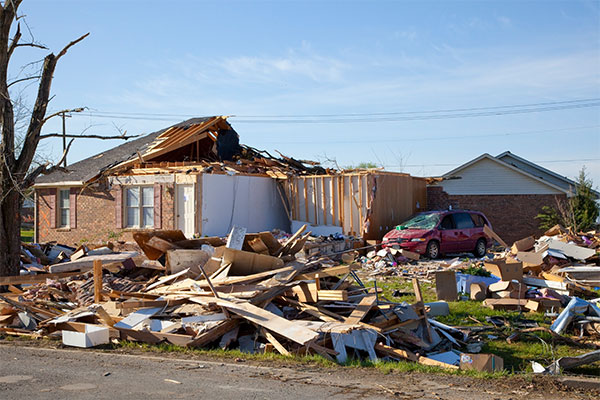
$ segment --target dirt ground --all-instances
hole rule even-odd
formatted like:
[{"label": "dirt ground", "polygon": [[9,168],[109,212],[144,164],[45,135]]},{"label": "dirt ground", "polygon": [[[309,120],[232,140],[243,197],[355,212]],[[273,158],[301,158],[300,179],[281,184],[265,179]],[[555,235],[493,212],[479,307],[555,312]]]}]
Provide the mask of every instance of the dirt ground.
[{"label": "dirt ground", "polygon": [[113,399],[126,397],[130,399],[179,398],[197,398],[204,394],[223,400],[243,397],[247,399],[315,399],[327,397],[333,399],[446,399],[455,400],[468,398],[487,399],[516,399],[521,398],[550,400],[555,399],[600,399],[600,380],[579,381],[576,386],[561,378],[534,376],[521,376],[496,379],[480,379],[442,374],[398,373],[385,374],[374,368],[358,368],[344,367],[326,368],[294,362],[265,362],[174,353],[151,353],[133,349],[105,350],[85,350],[62,348],[61,344],[36,341],[9,340],[0,342],[0,398],[4,399],[39,398]]}]

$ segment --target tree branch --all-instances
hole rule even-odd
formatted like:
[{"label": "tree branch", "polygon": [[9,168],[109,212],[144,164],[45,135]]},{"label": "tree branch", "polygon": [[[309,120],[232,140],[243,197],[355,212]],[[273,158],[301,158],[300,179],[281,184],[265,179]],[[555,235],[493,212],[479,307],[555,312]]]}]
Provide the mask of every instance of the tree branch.
[{"label": "tree branch", "polygon": [[17,30],[8,49],[7,56],[9,60],[11,56],[17,46],[18,42],[20,39],[22,35],[20,29],[20,22],[17,26]]},{"label": "tree branch", "polygon": [[57,56],[51,53],[45,57],[37,96],[26,135],[22,150],[17,161],[16,169],[17,175],[24,176],[32,161],[39,142],[41,129],[45,121],[45,115],[48,103],[53,76],[57,62],[61,57],[65,55],[69,48],[81,41],[90,34],[86,34],[68,44],[59,52]]},{"label": "tree branch", "polygon": [[138,137],[142,135],[134,135],[126,136],[122,135],[116,136],[89,135],[78,135],[68,134],[64,135],[61,133],[51,133],[47,134],[41,135],[40,134],[39,139],[45,139],[53,137],[59,137],[78,138],[82,138],[99,139],[106,140],[119,139],[126,140]]},{"label": "tree branch", "polygon": [[29,80],[38,79],[42,77],[38,75],[36,76],[32,76],[19,79],[16,80],[8,84],[7,87],[8,88],[13,85],[17,83]]}]

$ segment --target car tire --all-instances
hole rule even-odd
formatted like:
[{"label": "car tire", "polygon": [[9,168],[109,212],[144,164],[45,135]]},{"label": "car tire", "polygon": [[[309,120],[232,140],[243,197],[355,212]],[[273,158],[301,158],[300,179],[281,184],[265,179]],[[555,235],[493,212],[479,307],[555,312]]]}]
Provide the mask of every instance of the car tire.
[{"label": "car tire", "polygon": [[485,256],[486,252],[486,243],[485,239],[481,238],[476,242],[476,244],[475,248],[473,252],[473,253],[475,257],[480,258]]},{"label": "car tire", "polygon": [[431,240],[427,245],[426,252],[426,256],[431,259],[435,259],[439,257],[440,255],[440,248],[439,244],[440,243],[435,240]]}]

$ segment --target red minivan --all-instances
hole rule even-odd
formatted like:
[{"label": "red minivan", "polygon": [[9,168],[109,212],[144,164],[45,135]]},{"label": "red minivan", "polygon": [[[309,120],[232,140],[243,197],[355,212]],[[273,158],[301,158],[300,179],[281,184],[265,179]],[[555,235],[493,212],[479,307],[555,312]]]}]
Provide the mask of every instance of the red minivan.
[{"label": "red minivan", "polygon": [[463,210],[446,210],[444,211],[430,211],[417,214],[405,222],[397,226],[383,237],[383,247],[390,247],[398,249],[404,249],[424,255],[430,258],[436,258],[442,254],[450,253],[471,252],[477,257],[483,257],[492,240],[482,232],[485,225],[492,226],[483,213],[477,211]]}]

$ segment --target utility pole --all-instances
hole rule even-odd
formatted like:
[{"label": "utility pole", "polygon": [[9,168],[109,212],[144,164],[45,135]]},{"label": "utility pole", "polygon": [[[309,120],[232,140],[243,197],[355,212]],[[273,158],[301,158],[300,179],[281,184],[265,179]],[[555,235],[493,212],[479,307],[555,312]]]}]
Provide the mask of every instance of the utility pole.
[{"label": "utility pole", "polygon": [[[72,116],[67,116],[65,112],[61,112],[62,120],[62,134],[63,150],[63,154],[65,153],[66,149],[66,117],[70,117]],[[66,156],[64,158],[63,165],[66,169],[67,163],[67,158]]]}]

